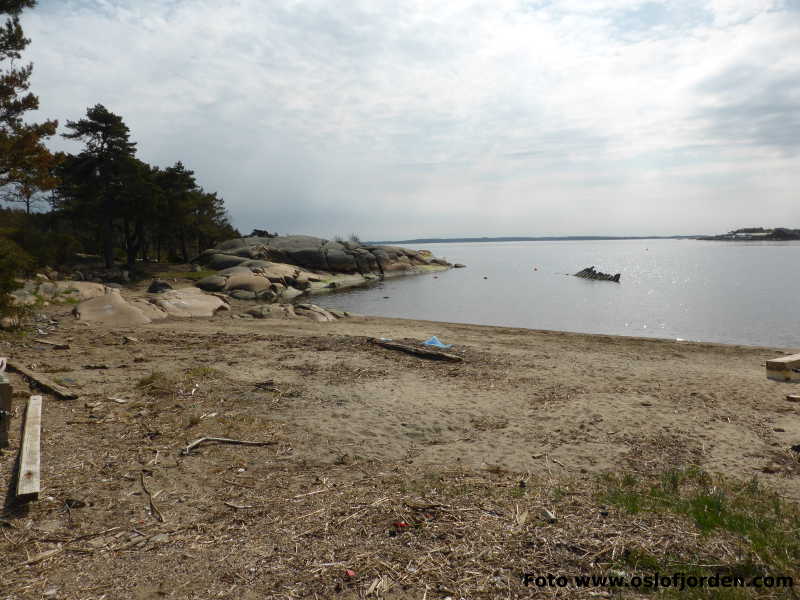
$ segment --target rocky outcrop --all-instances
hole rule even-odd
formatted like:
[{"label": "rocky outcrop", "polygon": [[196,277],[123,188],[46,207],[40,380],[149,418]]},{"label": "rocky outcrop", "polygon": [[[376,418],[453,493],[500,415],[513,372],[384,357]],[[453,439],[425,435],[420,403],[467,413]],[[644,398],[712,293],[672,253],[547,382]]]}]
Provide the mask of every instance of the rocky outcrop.
[{"label": "rocky outcrop", "polygon": [[103,324],[116,327],[131,327],[149,323],[153,320],[143,312],[140,308],[129,303],[122,297],[117,289],[107,288],[103,296],[83,301],[73,309],[74,316],[81,321]]},{"label": "rocky outcrop", "polygon": [[613,275],[596,271],[593,265],[574,274],[574,276],[586,279],[598,280],[616,282],[620,282],[621,274],[618,273]]},{"label": "rocky outcrop", "polygon": [[202,253],[195,261],[218,271],[237,266],[251,266],[244,263],[255,260],[292,265],[312,271],[322,271],[332,273],[370,273],[412,269],[416,266],[435,264],[450,266],[447,262],[433,257],[427,252],[421,252],[393,246],[369,246],[349,241],[332,241],[310,236],[295,235],[289,236],[240,238],[227,241]]},{"label": "rocky outcrop", "polygon": [[210,317],[220,310],[229,310],[229,305],[220,297],[205,293],[197,288],[187,288],[165,291],[153,297],[134,298],[129,301],[122,297],[119,290],[114,288],[106,288],[103,295],[79,303],[73,310],[74,316],[79,320],[92,323],[99,323],[114,327],[131,327],[145,324],[172,316],[181,318]]},{"label": "rocky outcrop", "polygon": [[230,240],[202,253],[194,261],[218,272],[214,275],[200,280],[197,284],[202,290],[221,292],[243,299],[253,299],[269,302],[287,301],[303,293],[321,293],[367,283],[386,277],[452,268],[449,262],[434,257],[428,251],[416,251],[394,246],[372,246],[350,241],[332,241],[310,236],[289,236],[251,237]]}]

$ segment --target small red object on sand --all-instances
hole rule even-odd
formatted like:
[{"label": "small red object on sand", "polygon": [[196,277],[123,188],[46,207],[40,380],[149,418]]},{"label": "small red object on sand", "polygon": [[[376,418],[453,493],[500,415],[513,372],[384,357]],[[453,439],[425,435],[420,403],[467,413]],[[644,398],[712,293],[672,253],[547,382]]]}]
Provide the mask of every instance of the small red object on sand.
[{"label": "small red object on sand", "polygon": [[409,524],[403,521],[395,521],[393,524],[394,527],[399,528],[404,528],[409,527]]},{"label": "small red object on sand", "polygon": [[350,569],[346,569],[344,572],[345,577],[352,578],[352,577],[356,577],[357,573],[355,571]]}]

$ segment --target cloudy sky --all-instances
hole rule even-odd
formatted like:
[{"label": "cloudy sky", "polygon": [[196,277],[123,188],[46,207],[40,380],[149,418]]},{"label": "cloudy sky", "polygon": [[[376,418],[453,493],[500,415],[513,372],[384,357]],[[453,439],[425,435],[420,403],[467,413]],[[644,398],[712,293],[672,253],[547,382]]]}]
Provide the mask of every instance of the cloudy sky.
[{"label": "cloudy sky", "polygon": [[208,191],[218,191],[225,199],[236,226],[247,232],[254,227],[328,237],[356,232],[364,239],[393,239],[423,236],[712,233],[749,225],[800,226],[800,0],[468,0],[435,2],[431,0],[40,0],[36,9],[24,13],[23,25],[32,42],[25,56],[34,62],[33,89],[40,95],[42,117],[81,119],[87,107],[99,103],[125,118],[143,160],[163,167],[182,159]]}]

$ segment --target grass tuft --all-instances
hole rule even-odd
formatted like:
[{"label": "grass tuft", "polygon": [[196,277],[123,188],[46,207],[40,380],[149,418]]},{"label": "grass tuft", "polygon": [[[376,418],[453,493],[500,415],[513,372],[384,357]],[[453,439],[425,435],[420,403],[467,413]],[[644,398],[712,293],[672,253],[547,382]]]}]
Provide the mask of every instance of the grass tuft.
[{"label": "grass tuft", "polygon": [[[736,560],[717,566],[717,571],[748,577],[759,575],[795,575],[800,564],[800,507],[787,502],[778,494],[765,488],[754,479],[743,485],[739,482],[713,476],[695,467],[666,471],[654,484],[649,485],[628,474],[623,476],[608,475],[600,478],[601,497],[603,501],[621,508],[629,514],[656,513],[688,519],[704,539],[727,539],[732,543]],[[631,566],[651,571],[683,570],[688,573],[697,571],[697,565],[667,563],[630,551],[623,562]],[[705,594],[694,597],[713,597]]]}]

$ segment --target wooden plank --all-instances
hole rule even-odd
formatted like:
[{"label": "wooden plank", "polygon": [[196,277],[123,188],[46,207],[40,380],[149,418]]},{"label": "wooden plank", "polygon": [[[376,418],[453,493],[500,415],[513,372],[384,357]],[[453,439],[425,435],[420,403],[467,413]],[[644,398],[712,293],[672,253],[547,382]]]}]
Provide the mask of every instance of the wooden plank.
[{"label": "wooden plank", "polygon": [[42,396],[31,396],[27,404],[20,456],[20,465],[17,483],[17,498],[23,500],[38,500],[40,489],[40,452]]},{"label": "wooden plank", "polygon": [[20,364],[14,361],[9,360],[7,364],[9,369],[16,371],[29,379],[35,383],[44,390],[52,393],[63,399],[76,399],[79,395],[57,384],[45,376],[34,372]]},{"label": "wooden plank", "polygon": [[767,370],[790,370],[800,368],[800,354],[795,354],[765,361]]},{"label": "wooden plank", "polygon": [[0,371],[0,448],[7,448],[9,445],[8,437],[11,417],[12,401],[12,389],[8,378]]}]

